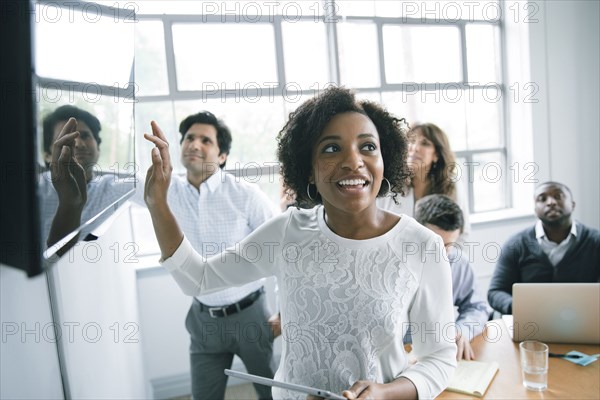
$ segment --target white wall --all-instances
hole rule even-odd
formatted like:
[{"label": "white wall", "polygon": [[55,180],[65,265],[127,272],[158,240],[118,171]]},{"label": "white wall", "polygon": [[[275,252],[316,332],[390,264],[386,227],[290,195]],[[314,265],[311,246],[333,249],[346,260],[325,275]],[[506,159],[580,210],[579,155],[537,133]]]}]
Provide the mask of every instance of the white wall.
[{"label": "white wall", "polygon": [[114,220],[106,232],[97,241],[80,243],[63,256],[51,271],[56,282],[57,292],[56,304],[61,326],[65,332],[72,326],[71,336],[64,336],[63,344],[70,396],[76,399],[142,399],[147,398],[144,375],[140,325],[138,319],[137,297],[135,281],[135,262],[136,256],[131,231],[129,212],[122,212]]},{"label": "white wall", "polygon": [[595,228],[600,228],[600,139],[600,32],[599,26],[600,1],[552,1],[540,2],[540,23],[530,23],[532,59],[532,80],[540,85],[542,96],[534,109],[533,124],[536,143],[535,154],[536,161],[542,161],[541,177],[566,183],[572,189],[576,204],[575,216],[584,223]]},{"label": "white wall", "polygon": [[[147,392],[145,384],[140,328],[138,317],[135,269],[125,261],[131,250],[126,245],[131,242],[131,226],[128,213],[121,213],[99,241],[80,244],[64,256],[50,271],[58,287],[58,297],[54,303],[60,315],[58,320],[52,320],[45,274],[28,280],[20,271],[4,266],[0,266],[2,338],[1,344],[0,399],[59,399],[63,396],[57,351],[52,327],[57,326],[61,333],[64,355],[68,392],[72,399],[147,399]],[[116,255],[117,246],[121,251]],[[16,328],[21,330],[12,334]]]},{"label": "white wall", "polygon": [[0,314],[1,328],[0,351],[0,399],[63,399],[63,394],[53,324],[45,275],[28,279],[22,271],[0,264]]},{"label": "white wall", "polygon": [[137,288],[140,306],[140,322],[143,332],[144,359],[147,383],[151,389],[151,397],[158,398],[182,396],[191,393],[189,350],[190,339],[184,325],[186,316],[192,302],[192,298],[183,294],[168,272],[158,266],[157,257],[154,257],[155,267],[138,271],[137,280]]}]

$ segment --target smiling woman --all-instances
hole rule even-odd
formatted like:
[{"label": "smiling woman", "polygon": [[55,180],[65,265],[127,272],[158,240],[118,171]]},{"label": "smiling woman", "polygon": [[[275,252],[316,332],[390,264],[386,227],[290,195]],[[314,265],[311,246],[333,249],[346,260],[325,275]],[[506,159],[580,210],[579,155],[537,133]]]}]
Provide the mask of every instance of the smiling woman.
[{"label": "smiling woman", "polygon": [[[326,126],[314,147],[312,173],[310,180],[316,186],[324,204],[334,213],[354,215],[364,212],[372,205],[380,190],[383,179],[383,160],[381,156],[379,138],[376,128],[369,118],[362,114],[355,112],[337,114]],[[352,227],[341,218],[342,225],[335,228],[331,226],[334,219],[328,214],[329,226],[341,236],[356,238],[377,236],[384,232],[377,232],[358,234],[349,232],[356,232],[357,227]],[[386,232],[390,227],[383,227]],[[347,230],[347,234],[340,233]]]},{"label": "smiling woman", "polygon": [[[402,120],[395,118],[384,109],[372,102],[356,102],[353,94],[343,89],[331,88],[326,97],[310,99],[294,113],[279,135],[278,158],[283,161],[282,170],[285,186],[296,195],[297,201],[302,204],[316,205],[322,201],[321,194],[312,195],[314,188],[307,187],[308,182],[314,184],[316,178],[323,179],[331,174],[331,168],[336,164],[331,160],[322,162],[312,177],[313,165],[306,164],[306,161],[340,156],[327,154],[337,154],[340,144],[331,143],[332,135],[324,135],[319,138],[319,147],[314,146],[318,137],[330,122],[334,125],[328,127],[329,131],[340,140],[340,133],[334,130],[359,122],[354,128],[360,134],[367,135],[361,137],[361,146],[366,146],[360,151],[373,153],[369,146],[377,147],[376,153],[383,164],[384,172],[377,182],[370,182],[377,185],[376,195],[384,195],[391,191],[390,196],[404,195],[407,190],[407,184],[410,174],[406,161],[408,143],[405,134],[401,129]],[[343,121],[335,117],[345,113],[357,113]],[[381,185],[382,176],[388,181]],[[329,146],[323,148],[323,141]],[[319,148],[322,154],[316,155]],[[371,141],[365,140],[370,137]],[[343,153],[347,154],[346,148]]]},{"label": "smiling woman", "polygon": [[[180,229],[165,199],[172,171],[167,140],[160,128],[153,122],[153,135],[145,137],[157,146],[152,151],[153,165],[147,176],[145,196],[162,253],[163,265],[172,275],[185,294],[193,296],[208,294],[226,287],[237,287],[267,276],[276,276],[280,286],[281,331],[284,343],[276,379],[290,383],[322,388],[349,398],[410,399],[435,397],[444,389],[456,364],[450,271],[440,238],[408,216],[399,216],[378,208],[375,199],[392,191],[403,192],[408,172],[405,160],[407,141],[399,120],[375,103],[356,100],[353,92],[343,88],[331,88],[300,106],[280,132],[278,155],[285,184],[302,199],[310,201],[317,206],[309,210],[290,207],[285,213],[266,222],[234,247],[208,260],[198,254]],[[410,326],[413,334],[413,348],[419,360],[415,365],[409,363],[401,341]],[[273,398],[299,399],[305,396],[283,389],[273,388]],[[426,340],[432,332],[441,340]],[[302,190],[314,191],[316,186],[316,196]]]}]

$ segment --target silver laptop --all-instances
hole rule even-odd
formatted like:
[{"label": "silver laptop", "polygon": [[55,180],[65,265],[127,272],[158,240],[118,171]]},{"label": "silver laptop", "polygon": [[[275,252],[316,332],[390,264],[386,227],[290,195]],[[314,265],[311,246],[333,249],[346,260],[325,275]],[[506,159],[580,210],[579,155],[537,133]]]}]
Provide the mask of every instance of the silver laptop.
[{"label": "silver laptop", "polygon": [[552,343],[575,343],[600,344],[600,283],[518,283],[513,285],[513,340],[518,342],[526,340],[537,340]]}]

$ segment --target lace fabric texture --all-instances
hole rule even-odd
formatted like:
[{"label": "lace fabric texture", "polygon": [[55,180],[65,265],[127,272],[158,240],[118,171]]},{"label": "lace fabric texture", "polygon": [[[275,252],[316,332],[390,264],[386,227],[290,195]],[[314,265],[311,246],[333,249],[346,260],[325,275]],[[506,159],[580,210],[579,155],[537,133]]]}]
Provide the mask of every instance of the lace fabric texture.
[{"label": "lace fabric texture", "polygon": [[[286,320],[295,321],[284,325],[283,339],[286,352],[283,380],[330,390],[338,393],[349,388],[358,380],[382,381],[379,355],[394,341],[402,338],[402,315],[406,313],[409,300],[414,294],[418,282],[388,246],[363,250],[343,248],[321,236],[312,245],[304,248],[300,260],[295,264],[289,264],[283,272],[286,301]],[[302,394],[274,388],[275,398],[305,398]]]},{"label": "lace fabric texture", "polygon": [[[353,240],[339,237],[327,227],[322,206],[310,210],[292,209],[262,225],[237,246],[207,260],[194,252],[190,243],[185,239],[175,253],[163,263],[186,294],[195,295],[209,293],[225,287],[240,286],[254,280],[273,275],[278,279],[282,329],[282,357],[275,379],[327,390],[338,393],[349,388],[359,379],[385,383],[405,375],[416,387],[420,398],[433,398],[444,389],[456,364],[456,353],[450,267],[444,257],[442,240],[408,216],[403,215],[398,223],[383,235],[365,240]],[[413,348],[419,359],[417,364],[409,366],[402,339],[410,323],[427,335],[413,335]],[[277,399],[305,399],[305,394],[273,388],[273,397]],[[446,330],[448,338],[440,337]]]}]

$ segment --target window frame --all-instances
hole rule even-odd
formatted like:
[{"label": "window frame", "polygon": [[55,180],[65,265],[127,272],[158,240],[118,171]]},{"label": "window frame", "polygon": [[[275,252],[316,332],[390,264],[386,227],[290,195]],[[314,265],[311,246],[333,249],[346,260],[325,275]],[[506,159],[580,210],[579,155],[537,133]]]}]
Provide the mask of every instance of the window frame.
[{"label": "window frame", "polygon": [[[376,87],[352,87],[358,95],[378,93],[380,100],[382,94],[388,92],[404,92],[413,91],[415,83],[388,83],[385,70],[385,56],[383,46],[383,29],[384,25],[445,26],[451,26],[459,29],[462,73],[461,82],[437,82],[419,83],[419,90],[433,92],[442,85],[453,85],[452,88],[467,90],[485,89],[489,84],[469,83],[467,57],[468,53],[466,28],[470,24],[484,24],[493,26],[499,33],[497,54],[500,59],[499,71],[498,75],[500,82],[493,82],[501,95],[501,103],[499,107],[499,118],[500,146],[455,151],[456,159],[465,159],[468,164],[479,155],[490,153],[498,154],[502,161],[501,170],[508,172],[511,158],[508,115],[510,111],[507,86],[506,61],[507,56],[504,14],[497,20],[435,20],[405,17],[357,16],[343,16],[321,13],[318,23],[325,23],[326,43],[328,49],[329,83],[340,85],[340,57],[338,45],[338,21],[357,22],[370,22],[375,24],[377,31],[377,41],[379,60],[380,85]],[[163,24],[167,69],[168,93],[164,95],[137,96],[136,100],[141,103],[166,101],[173,102],[189,100],[224,99],[244,96],[240,91],[231,89],[207,92],[200,90],[182,90],[178,89],[172,29],[173,25],[180,23],[269,24],[273,25],[277,79],[277,85],[268,88],[271,95],[282,97],[285,103],[285,95],[314,95],[318,91],[314,89],[288,90],[286,80],[282,23],[287,22],[283,15],[261,15],[253,17],[252,21],[247,21],[236,15],[136,14],[139,20],[160,20]],[[510,179],[510,173],[504,173],[502,178],[503,208],[475,213],[475,201],[473,168],[468,165],[462,166],[463,177],[468,178],[468,196],[471,214],[495,213],[514,208],[513,195],[513,186]],[[279,168],[270,165],[259,168],[225,169],[237,177],[255,175],[279,175]],[[323,10],[336,10],[335,0],[320,0]],[[246,90],[245,95],[257,97],[264,93],[264,88],[259,89],[251,88]],[[301,15],[296,18],[302,21],[315,21],[316,15]],[[506,11],[508,5],[499,0],[498,5],[502,11]]]}]

